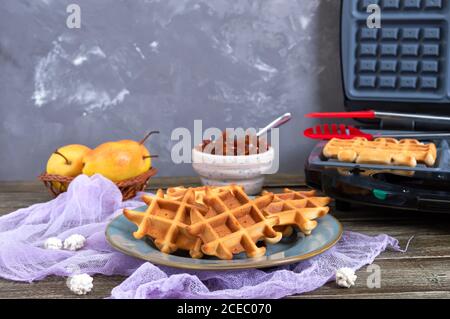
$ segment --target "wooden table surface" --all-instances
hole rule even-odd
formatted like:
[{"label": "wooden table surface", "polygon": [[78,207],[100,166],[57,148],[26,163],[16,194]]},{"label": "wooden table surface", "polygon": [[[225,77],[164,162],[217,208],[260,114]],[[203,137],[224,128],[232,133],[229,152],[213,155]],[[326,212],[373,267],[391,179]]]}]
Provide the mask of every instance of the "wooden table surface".
[{"label": "wooden table surface", "polygon": [[[358,278],[356,286],[350,289],[338,289],[334,283],[330,283],[316,291],[291,298],[450,298],[450,214],[433,214],[422,212],[411,212],[395,210],[354,207],[349,211],[343,212],[333,209],[332,214],[342,222],[345,230],[359,232],[370,235],[385,233],[398,239],[403,248],[411,236],[415,236],[406,254],[388,251],[380,255],[375,262],[381,268],[381,287],[373,289],[367,287],[368,272],[366,266],[357,272]],[[65,287],[65,278],[51,277],[31,284],[14,282],[0,279],[0,298],[77,298]],[[45,188],[39,182],[0,182],[0,216],[21,208],[51,199]],[[94,289],[89,295],[78,298],[103,298],[109,296],[111,289],[121,283],[125,278],[118,276],[94,276]],[[279,191],[286,186],[295,189],[304,188],[303,178],[296,176],[276,175],[267,178],[266,189],[273,191]],[[198,185],[198,178],[188,177],[186,178],[153,178],[149,186],[149,191],[170,186],[183,185]]]}]

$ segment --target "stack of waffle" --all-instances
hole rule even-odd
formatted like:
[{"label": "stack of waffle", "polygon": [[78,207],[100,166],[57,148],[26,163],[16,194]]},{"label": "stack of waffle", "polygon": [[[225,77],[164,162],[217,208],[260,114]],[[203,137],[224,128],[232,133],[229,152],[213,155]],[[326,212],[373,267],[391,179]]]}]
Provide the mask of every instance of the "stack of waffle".
[{"label": "stack of waffle", "polygon": [[190,188],[178,187],[168,189],[166,193],[159,189],[155,197],[144,196],[143,200],[148,206],[145,212],[124,209],[125,217],[137,225],[138,229],[134,234],[135,238],[140,239],[146,236],[152,238],[155,246],[163,252],[170,254],[180,250],[187,250],[192,258],[201,258],[205,255],[214,256],[227,260],[232,259],[234,255],[245,252],[248,257],[259,257],[265,255],[266,247],[257,244],[261,242],[276,244],[285,236],[291,236],[294,227],[308,236],[317,225],[316,219],[328,214],[330,198],[326,197],[317,197],[314,191],[301,192],[287,189],[281,194],[266,192],[254,199],[250,199],[240,186],[232,185],[221,187],[206,187]]},{"label": "stack of waffle", "polygon": [[349,140],[339,139],[335,138],[329,141],[325,146],[323,150],[323,154],[326,158],[335,159],[344,162],[363,164],[368,164],[389,165],[415,167],[419,164],[424,164],[430,167],[434,165],[436,161],[437,152],[436,145],[432,143],[426,144],[414,139],[405,139],[399,140],[391,138],[378,138],[373,141],[369,141],[365,138],[360,137]]}]

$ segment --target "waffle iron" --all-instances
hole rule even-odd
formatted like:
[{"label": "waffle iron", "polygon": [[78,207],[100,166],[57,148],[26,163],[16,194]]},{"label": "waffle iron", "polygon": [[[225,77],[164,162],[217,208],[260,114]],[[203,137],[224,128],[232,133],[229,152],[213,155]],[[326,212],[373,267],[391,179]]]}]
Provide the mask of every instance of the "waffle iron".
[{"label": "waffle iron", "polygon": [[[371,110],[402,113],[425,114],[446,117],[450,116],[450,88],[449,47],[450,3],[446,0],[341,0],[341,56],[342,78],[346,111]],[[336,204],[339,209],[347,209],[352,203],[401,209],[436,212],[450,212],[450,139],[424,140],[418,139],[425,143],[434,142],[438,148],[437,159],[433,168],[422,165],[413,168],[409,167],[347,163],[327,159],[321,154],[326,141],[319,142],[312,151],[305,166],[305,177],[308,185],[321,190],[327,195],[336,199]],[[381,132],[385,135],[399,133],[421,134],[425,131],[436,130],[450,132],[450,125],[437,126],[426,121],[415,120],[391,121],[385,120],[369,121],[358,123],[367,132],[375,135]],[[381,10],[381,29],[372,29],[367,26],[367,19],[370,14],[367,9],[370,4],[378,4]]]}]

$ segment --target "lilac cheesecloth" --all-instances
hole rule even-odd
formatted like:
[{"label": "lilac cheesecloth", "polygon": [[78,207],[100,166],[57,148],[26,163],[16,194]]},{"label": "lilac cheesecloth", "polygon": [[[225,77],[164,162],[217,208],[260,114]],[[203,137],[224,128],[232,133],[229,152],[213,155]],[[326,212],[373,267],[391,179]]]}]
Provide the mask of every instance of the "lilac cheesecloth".
[{"label": "lilac cheesecloth", "polygon": [[[104,234],[107,223],[121,212],[124,207],[137,207],[143,205],[138,199],[121,203],[121,193],[113,183],[99,175],[88,177],[83,175],[76,178],[71,184],[67,192],[48,202],[21,209],[0,218],[0,277],[11,280],[32,282],[50,275],[65,276],[80,273],[129,276],[122,284],[112,290],[111,298],[279,298],[289,295],[302,293],[315,290],[334,278],[335,270],[342,267],[348,267],[356,270],[371,262],[388,247],[399,251],[397,240],[386,235],[371,237],[351,232],[345,232],[341,240],[335,247],[315,258],[292,265],[268,270],[254,270],[219,272],[188,272],[167,267],[160,267],[125,255],[112,249],[106,241]],[[62,250],[47,250],[43,248],[44,241],[50,237],[57,237],[63,240],[73,234],[81,234],[87,238],[85,247],[77,252]]]}]

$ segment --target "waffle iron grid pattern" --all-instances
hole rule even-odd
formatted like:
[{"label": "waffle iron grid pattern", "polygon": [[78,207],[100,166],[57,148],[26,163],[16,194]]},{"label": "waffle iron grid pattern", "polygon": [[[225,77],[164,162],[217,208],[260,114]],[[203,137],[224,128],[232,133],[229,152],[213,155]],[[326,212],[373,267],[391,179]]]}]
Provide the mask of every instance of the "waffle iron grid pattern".
[{"label": "waffle iron grid pattern", "polygon": [[[450,95],[447,64],[448,46],[449,3],[445,0],[344,0],[342,26],[343,38],[344,75],[348,97],[355,99],[413,101],[421,100],[425,101],[450,102]],[[380,29],[371,29],[367,27],[367,7],[371,4],[378,4],[382,11],[382,25]]]}]

